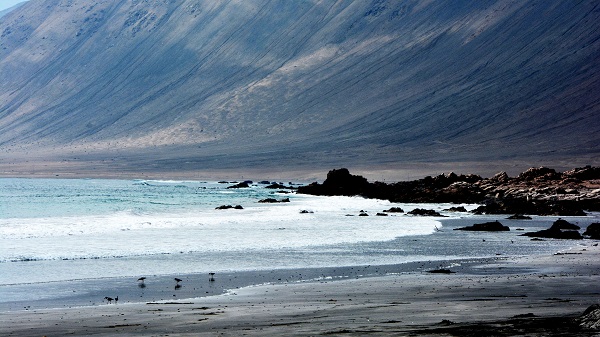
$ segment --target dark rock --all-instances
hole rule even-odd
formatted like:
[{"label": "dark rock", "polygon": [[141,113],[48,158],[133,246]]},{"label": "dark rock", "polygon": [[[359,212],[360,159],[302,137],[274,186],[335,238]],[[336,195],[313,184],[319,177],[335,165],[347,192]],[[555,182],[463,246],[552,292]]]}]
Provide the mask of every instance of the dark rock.
[{"label": "dark rock", "polygon": [[240,205],[233,206],[231,205],[223,205],[215,208],[215,209],[219,210],[232,209],[237,209],[239,210],[244,208]]},{"label": "dark rock", "polygon": [[359,213],[359,216],[369,216],[366,212],[362,211]]},{"label": "dark rock", "polygon": [[249,188],[250,187],[248,183],[249,182],[243,182],[230,186],[226,187],[229,189],[245,188]]},{"label": "dark rock", "polygon": [[438,324],[438,325],[447,326],[453,325],[456,324],[455,322],[445,319],[443,320],[439,323]]},{"label": "dark rock", "polygon": [[303,210],[301,210],[300,213],[303,214],[310,214],[314,213],[313,211]]},{"label": "dark rock", "polygon": [[590,239],[600,240],[600,223],[593,223],[589,225],[583,235],[588,236],[589,236]]},{"label": "dark rock", "polygon": [[510,231],[510,227],[502,225],[499,221],[492,221],[494,222],[490,222],[475,224],[474,225],[460,228],[455,228],[454,230],[476,231]]},{"label": "dark rock", "polygon": [[567,221],[562,219],[559,219],[555,221],[551,227],[551,229],[566,230],[578,230],[581,228],[580,227]]},{"label": "dark rock", "polygon": [[270,189],[296,189],[296,188],[291,186],[287,186],[277,183],[273,183],[268,186],[264,187]]},{"label": "dark rock", "polygon": [[404,213],[404,210],[399,207],[391,207],[390,209],[386,210],[382,211],[384,212],[391,213]]},{"label": "dark rock", "polygon": [[535,232],[531,232],[520,235],[524,236],[540,238],[566,239],[573,239],[578,240],[583,239],[580,233],[576,230],[563,230],[562,227],[570,228],[574,228],[573,225],[561,219],[555,221],[553,225],[548,229]]},{"label": "dark rock", "polygon": [[302,186],[298,188],[298,193],[301,193],[317,195],[337,195],[352,196],[364,194],[369,188],[369,184],[366,178],[355,175],[351,175],[348,169],[342,168],[340,169],[335,169],[328,172],[327,177],[323,184],[313,183],[306,186]]},{"label": "dark rock", "polygon": [[445,211],[454,212],[467,212],[467,209],[465,207],[461,206],[457,207],[451,207],[447,209],[443,210]]},{"label": "dark rock", "polygon": [[387,216],[389,215],[385,213],[381,213],[379,212],[375,214],[377,215],[375,216]]},{"label": "dark rock", "polygon": [[501,200],[490,200],[484,205],[480,206],[471,212],[478,214],[527,214],[569,216],[585,216],[586,214],[577,202],[567,201],[541,201],[531,202],[524,198],[505,198]]},{"label": "dark rock", "polygon": [[267,198],[257,201],[260,203],[283,203],[290,202],[290,199],[288,198],[286,198],[279,200],[272,198]]},{"label": "dark rock", "polygon": [[528,220],[533,219],[529,216],[527,216],[520,214],[515,214],[511,216],[506,219],[517,220]]},{"label": "dark rock", "polygon": [[420,216],[436,216],[441,217],[442,215],[436,211],[427,209],[417,208],[409,212],[408,213],[408,214]]},{"label": "dark rock", "polygon": [[434,270],[429,270],[426,272],[433,273],[446,274],[450,274],[455,273],[455,272],[448,269],[436,269]]},{"label": "dark rock", "polygon": [[276,203],[280,202],[276,199],[272,198],[265,198],[267,199],[262,199],[257,202],[261,203]]}]

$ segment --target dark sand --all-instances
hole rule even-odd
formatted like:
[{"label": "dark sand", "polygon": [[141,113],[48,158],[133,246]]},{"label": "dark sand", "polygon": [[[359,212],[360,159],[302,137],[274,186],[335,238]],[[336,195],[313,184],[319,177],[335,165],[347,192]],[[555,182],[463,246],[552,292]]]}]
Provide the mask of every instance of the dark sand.
[{"label": "dark sand", "polygon": [[529,257],[489,263],[475,267],[462,268],[453,274],[434,274],[423,271],[406,272],[396,275],[357,278],[329,281],[280,283],[241,288],[224,295],[199,298],[111,304],[70,308],[23,310],[0,313],[0,336],[124,335],[183,336],[214,335],[235,336],[247,335],[266,336],[297,335],[400,335],[465,336],[488,335],[508,336],[531,335],[567,335],[596,336],[600,331],[581,330],[572,320],[591,305],[600,303],[600,250],[594,241],[584,240],[583,244],[565,254]]}]

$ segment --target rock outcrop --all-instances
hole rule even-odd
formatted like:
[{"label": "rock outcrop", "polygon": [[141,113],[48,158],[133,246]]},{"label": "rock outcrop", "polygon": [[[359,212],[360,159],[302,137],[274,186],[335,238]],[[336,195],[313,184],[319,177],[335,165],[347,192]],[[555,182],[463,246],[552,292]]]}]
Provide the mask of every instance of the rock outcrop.
[{"label": "rock outcrop", "polygon": [[584,210],[600,211],[600,168],[587,166],[561,173],[549,168],[542,167],[529,169],[513,178],[509,177],[504,171],[486,179],[476,175],[458,175],[454,173],[443,174],[435,177],[428,176],[422,179],[388,184],[380,182],[369,183],[363,176],[352,175],[347,169],[331,170],[323,184],[314,183],[298,188],[298,193],[318,195],[358,195],[368,198],[384,199],[399,203],[477,203],[482,205],[472,212],[479,214],[525,214],[571,216],[585,215]]}]

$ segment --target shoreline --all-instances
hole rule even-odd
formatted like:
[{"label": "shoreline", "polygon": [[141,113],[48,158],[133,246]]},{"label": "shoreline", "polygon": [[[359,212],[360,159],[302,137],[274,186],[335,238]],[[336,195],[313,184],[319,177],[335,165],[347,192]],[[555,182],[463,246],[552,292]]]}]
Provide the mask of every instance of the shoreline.
[{"label": "shoreline", "polygon": [[600,249],[595,240],[584,240],[561,254],[525,256],[498,260],[490,259],[456,269],[456,274],[436,274],[415,270],[391,275],[305,282],[255,285],[232,290],[223,295],[205,297],[131,303],[108,304],[92,306],[0,312],[0,335],[8,336],[108,335],[124,334],[137,335],[213,335],[219,333],[226,335],[266,335],[373,334],[377,335],[398,334],[429,335],[450,332],[444,329],[466,329],[473,323],[484,324],[499,324],[520,315],[519,320],[530,322],[551,318],[577,317],[590,305],[600,303]]},{"label": "shoreline", "polygon": [[[119,304],[139,304],[149,302],[196,299],[218,296],[240,289],[265,285],[287,285],[379,277],[390,275],[420,272],[441,268],[451,268],[457,271],[469,270],[473,273],[477,273],[476,265],[499,263],[508,257],[497,256],[439,260],[413,261],[405,263],[353,266],[290,268],[221,272],[214,274],[215,281],[211,282],[208,274],[203,273],[148,275],[143,284],[135,277],[111,277],[95,279],[82,279],[34,283],[1,285],[0,290],[4,290],[5,295],[19,296],[24,292],[35,292],[38,286],[48,299],[6,301],[0,303],[0,313],[37,310],[66,309],[77,307],[94,307],[107,304],[103,297],[119,297]],[[61,291],[64,295],[49,295],[48,291]],[[177,288],[174,277],[182,279]]]}]

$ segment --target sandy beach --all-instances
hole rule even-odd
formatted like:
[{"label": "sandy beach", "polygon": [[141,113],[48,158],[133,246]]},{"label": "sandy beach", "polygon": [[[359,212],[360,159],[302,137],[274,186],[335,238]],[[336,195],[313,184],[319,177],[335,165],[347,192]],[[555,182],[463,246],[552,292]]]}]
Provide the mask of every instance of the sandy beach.
[{"label": "sandy beach", "polygon": [[0,336],[130,335],[175,336],[304,335],[474,335],[478,333],[505,336],[548,333],[557,334],[597,335],[600,331],[576,330],[572,318],[579,317],[591,304],[600,304],[600,250],[595,241],[586,240],[570,250],[549,255],[503,260],[489,264],[457,268],[454,274],[437,274],[425,272],[412,272],[386,276],[328,281],[253,286],[233,290],[224,295],[193,299],[155,302],[106,304],[86,307],[0,312]]}]

